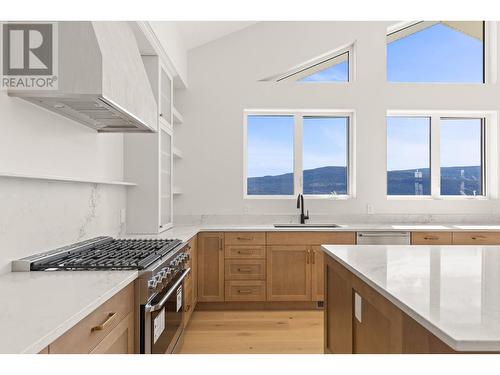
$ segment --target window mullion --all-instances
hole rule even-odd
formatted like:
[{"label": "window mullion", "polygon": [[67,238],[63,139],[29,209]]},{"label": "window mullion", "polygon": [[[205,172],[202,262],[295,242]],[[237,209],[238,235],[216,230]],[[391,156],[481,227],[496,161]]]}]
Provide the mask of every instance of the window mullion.
[{"label": "window mullion", "polygon": [[299,114],[294,114],[294,123],[295,127],[294,132],[294,190],[295,194],[303,193],[303,150],[302,142],[303,138],[303,117]]},{"label": "window mullion", "polygon": [[440,198],[440,117],[435,115],[431,117],[431,128],[430,151],[430,162],[431,196],[434,198]]}]

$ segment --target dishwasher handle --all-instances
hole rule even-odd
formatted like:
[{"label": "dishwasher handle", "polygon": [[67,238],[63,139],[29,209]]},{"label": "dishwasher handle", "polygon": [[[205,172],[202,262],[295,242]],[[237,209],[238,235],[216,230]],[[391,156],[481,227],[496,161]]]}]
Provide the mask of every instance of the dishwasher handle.
[{"label": "dishwasher handle", "polygon": [[358,232],[358,237],[403,237],[407,237],[409,236],[409,232]]}]

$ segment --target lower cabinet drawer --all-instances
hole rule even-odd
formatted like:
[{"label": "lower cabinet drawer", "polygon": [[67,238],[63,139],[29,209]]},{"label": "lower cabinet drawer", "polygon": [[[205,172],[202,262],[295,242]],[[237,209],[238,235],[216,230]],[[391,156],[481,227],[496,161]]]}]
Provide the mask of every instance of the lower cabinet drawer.
[{"label": "lower cabinet drawer", "polygon": [[261,245],[246,245],[248,246],[240,245],[225,245],[225,259],[237,259],[241,258],[250,259],[266,259],[266,250],[265,246]]},{"label": "lower cabinet drawer", "polygon": [[453,232],[453,244],[456,245],[477,245],[475,244],[482,245],[496,245],[500,244],[500,232]]},{"label": "lower cabinet drawer", "polygon": [[91,352],[111,331],[133,311],[134,293],[133,283],[124,289],[100,306],[72,328],[52,343],[49,347],[50,354],[86,354]]},{"label": "lower cabinet drawer", "polygon": [[414,245],[452,245],[452,232],[413,232],[411,235],[411,244]]},{"label": "lower cabinet drawer", "polygon": [[240,281],[225,281],[225,301],[266,301],[266,281],[256,281],[242,280]]},{"label": "lower cabinet drawer", "polygon": [[266,280],[266,260],[262,259],[225,259],[225,280]]}]

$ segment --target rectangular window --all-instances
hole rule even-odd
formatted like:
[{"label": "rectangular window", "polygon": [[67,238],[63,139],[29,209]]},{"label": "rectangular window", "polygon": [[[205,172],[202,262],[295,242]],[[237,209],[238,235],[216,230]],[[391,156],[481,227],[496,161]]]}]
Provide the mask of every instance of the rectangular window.
[{"label": "rectangular window", "polygon": [[436,113],[427,116],[392,115],[387,117],[387,196],[405,196],[422,195],[430,197],[463,196],[486,196],[485,187],[486,176],[485,171],[486,117],[450,116],[446,114]]},{"label": "rectangular window", "polygon": [[483,148],[482,143],[483,135],[483,120],[472,118],[463,119],[457,118],[442,118],[440,122],[440,175],[441,173],[440,185],[441,195],[472,195],[470,196],[482,195],[483,185],[482,180]]},{"label": "rectangular window", "polygon": [[387,195],[430,195],[430,117],[387,117]]},{"label": "rectangular window", "polygon": [[303,193],[312,195],[335,194],[346,195],[348,182],[347,174],[348,146],[348,117],[315,117],[307,116],[303,118]]},{"label": "rectangular window", "polygon": [[485,83],[485,23],[481,21],[422,21],[410,23],[399,29],[388,34],[387,39],[387,81],[392,82],[417,82],[466,83]]},{"label": "rectangular window", "polygon": [[351,122],[351,113],[313,113],[294,112],[282,114],[268,114],[248,113],[246,117],[246,162],[245,193],[247,197],[258,196],[281,197],[294,196],[299,193],[316,196],[331,197],[342,197],[350,194],[349,173],[349,129]]},{"label": "rectangular window", "polygon": [[294,119],[293,115],[285,116],[252,116],[247,116],[247,195],[294,195]]}]

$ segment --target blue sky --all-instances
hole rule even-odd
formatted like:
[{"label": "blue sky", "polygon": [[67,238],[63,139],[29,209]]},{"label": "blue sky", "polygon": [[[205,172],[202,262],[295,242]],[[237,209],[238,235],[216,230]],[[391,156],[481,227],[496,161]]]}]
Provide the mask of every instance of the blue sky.
[{"label": "blue sky", "polygon": [[[443,25],[437,24],[419,32],[393,42],[387,46],[387,80],[394,82],[483,82],[483,46],[481,41]],[[293,151],[294,123],[293,116],[248,116],[248,177],[293,173]],[[429,168],[429,147],[430,131],[428,118],[387,118],[387,164],[388,170],[423,168]],[[346,165],[346,124],[344,119],[318,119],[304,118],[303,155],[304,169],[310,169],[331,165]],[[441,131],[441,166],[467,166],[480,164],[480,120],[455,120],[442,122]],[[348,72],[348,63],[344,62],[304,78],[303,81],[330,81],[347,80]]]}]

